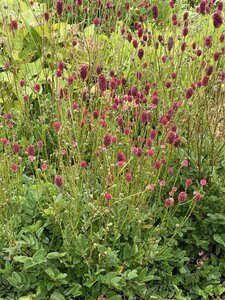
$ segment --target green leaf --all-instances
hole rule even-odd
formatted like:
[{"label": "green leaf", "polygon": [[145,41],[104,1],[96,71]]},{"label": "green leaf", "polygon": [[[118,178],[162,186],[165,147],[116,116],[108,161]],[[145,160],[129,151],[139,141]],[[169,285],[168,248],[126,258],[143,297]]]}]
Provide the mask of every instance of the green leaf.
[{"label": "green leaf", "polygon": [[51,252],[47,254],[47,259],[57,259],[65,256],[66,254],[66,253],[52,252]]},{"label": "green leaf", "polygon": [[223,245],[224,248],[225,246],[225,234],[220,234],[222,235],[216,234],[214,234],[213,237],[214,240],[218,243],[222,245]]},{"label": "green leaf", "polygon": [[52,279],[56,278],[55,277],[55,274],[53,269],[49,267],[50,268],[45,269],[46,274]]},{"label": "green leaf", "polygon": [[44,255],[45,253],[44,249],[40,249],[35,253],[33,257],[21,256],[15,256],[14,259],[16,261],[24,264],[24,268],[27,269],[28,269],[36,265],[38,265],[46,262],[47,261]]},{"label": "green leaf", "polygon": [[89,248],[89,244],[88,239],[84,236],[86,235],[80,234],[77,239],[76,242],[76,253],[81,256],[84,257],[85,257],[86,254]]},{"label": "green leaf", "polygon": [[46,274],[51,278],[51,280],[55,281],[58,280],[62,280],[66,278],[67,276],[67,274],[65,273],[60,273],[58,269],[54,267],[47,267],[49,268],[45,269]]},{"label": "green leaf", "polygon": [[137,270],[134,270],[130,272],[127,274],[128,279],[130,280],[138,277],[137,272]]},{"label": "green leaf", "polygon": [[27,5],[23,2],[21,2],[21,14],[23,18],[24,19],[29,22],[29,23],[32,27],[36,25],[38,21],[37,22],[37,18],[38,16],[43,14],[44,13],[42,12],[47,10],[47,6],[46,3],[41,3],[39,2],[35,3],[34,1],[34,5],[31,6],[33,7]]},{"label": "green leaf", "polygon": [[16,256],[15,255],[14,260],[21,263],[25,263],[29,257],[25,256]]},{"label": "green leaf", "polygon": [[41,54],[41,50],[42,40],[40,36],[36,30],[32,27],[30,26],[29,22],[25,19],[24,18],[24,22],[26,26],[27,31],[29,35],[29,42],[33,44],[34,48],[36,48]]},{"label": "green leaf", "polygon": [[94,24],[93,24],[89,26],[84,29],[84,33],[85,37],[93,37],[94,33],[94,28],[95,30]]},{"label": "green leaf", "polygon": [[21,282],[22,284],[22,279],[20,275],[21,274],[16,273],[18,272],[13,272],[11,277],[8,277],[7,279],[10,284],[15,287],[20,288]]},{"label": "green leaf", "polygon": [[41,59],[39,59],[31,63],[26,63],[21,66],[19,73],[19,77],[27,79],[31,79],[32,77],[37,75],[40,71],[42,67],[42,64]]},{"label": "green leaf", "polygon": [[123,258],[126,259],[132,257],[132,249],[130,245],[128,244],[126,244],[125,248],[124,246],[123,254]]},{"label": "green leaf", "polygon": [[212,214],[210,213],[206,215],[212,220],[210,221],[212,221],[216,223],[217,224],[225,225],[225,216],[222,214],[218,213]]},{"label": "green leaf", "polygon": [[29,178],[26,174],[22,174],[22,182],[27,185],[31,182],[31,178]]},{"label": "green leaf", "polygon": [[158,276],[157,276],[150,274],[145,276],[142,278],[143,283],[144,282],[148,282],[154,280],[158,280],[162,279]]},{"label": "green leaf", "polygon": [[73,297],[77,297],[82,295],[83,294],[81,290],[81,288],[82,288],[80,284],[76,283],[73,283],[71,287],[66,293],[66,295],[69,295],[67,296],[72,295]]},{"label": "green leaf", "polygon": [[50,298],[50,300],[65,300],[65,298],[61,293],[59,290],[55,290],[52,294]]},{"label": "green leaf", "polygon": [[61,23],[56,23],[52,25],[52,29],[54,30],[56,38],[56,42],[59,43],[63,42],[64,40],[65,42],[65,37],[67,34],[71,29],[71,25],[63,22],[59,22]]}]

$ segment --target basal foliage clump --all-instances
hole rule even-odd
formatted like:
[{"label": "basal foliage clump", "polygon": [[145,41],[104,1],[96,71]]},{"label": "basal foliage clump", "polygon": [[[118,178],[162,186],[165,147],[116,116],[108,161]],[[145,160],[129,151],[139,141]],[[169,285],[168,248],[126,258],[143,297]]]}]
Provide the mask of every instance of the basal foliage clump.
[{"label": "basal foliage clump", "polygon": [[0,207],[0,299],[13,300],[48,299],[52,300],[75,299],[106,300],[131,299],[221,299],[225,293],[224,277],[225,269],[224,251],[225,247],[225,175],[225,135],[225,54],[224,1],[203,0],[199,1],[127,1],[45,0],[27,1],[3,0],[0,4],[0,102],[1,110],[0,155],[1,192]]}]

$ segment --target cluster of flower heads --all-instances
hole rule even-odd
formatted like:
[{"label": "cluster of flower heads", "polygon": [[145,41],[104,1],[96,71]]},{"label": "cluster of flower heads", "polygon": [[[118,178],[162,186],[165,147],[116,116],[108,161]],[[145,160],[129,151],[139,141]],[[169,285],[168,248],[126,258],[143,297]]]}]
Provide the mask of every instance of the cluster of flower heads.
[{"label": "cluster of flower heads", "polygon": [[[131,11],[131,6],[128,1],[123,4],[120,8],[116,7],[117,10],[114,12],[115,7],[115,3],[112,1],[105,1],[97,0],[95,4],[96,14],[101,8],[107,12],[100,18],[99,16],[93,18],[93,23],[96,27],[100,27],[104,23],[108,23],[115,13],[116,20],[120,20],[122,18],[123,14]],[[224,6],[223,1],[219,0],[216,4],[217,9],[215,12],[215,4],[216,0],[200,0],[199,4],[196,8],[196,12],[203,15],[212,13],[213,24],[215,28],[219,28],[223,23],[223,18],[222,13]],[[83,0],[74,1],[72,4],[66,4],[66,1],[62,0],[57,0],[55,6],[55,12],[57,16],[61,18],[68,13],[77,14],[82,12],[88,15],[89,7],[83,3]],[[162,25],[163,21],[160,18],[159,4],[156,3],[150,4],[149,1],[141,1],[138,5],[138,1],[134,1],[133,5],[137,5],[138,8],[145,8],[146,13],[143,15],[139,15],[138,18],[139,22],[143,22],[150,18],[156,21],[159,21]],[[18,21],[14,18],[10,23],[10,28],[14,31],[18,30]],[[181,26],[181,23],[178,19],[175,13],[172,16],[172,21],[173,25]],[[42,15],[47,23],[50,19],[50,12],[47,11]],[[167,0],[172,10],[174,9],[177,1],[175,0]],[[183,18],[185,22],[188,17],[188,12],[185,12]],[[173,45],[173,39],[171,36],[169,44]],[[116,29],[111,25],[110,30],[111,32]],[[30,5],[33,6],[34,5],[34,1],[30,1]],[[103,32],[107,31],[103,27]],[[168,49],[172,48],[168,45]],[[141,33],[141,29],[139,32]]]},{"label": "cluster of flower heads", "polygon": [[[185,182],[185,190],[178,193],[180,194],[177,195],[177,199],[176,199],[179,204],[181,204],[187,201],[188,199],[188,195],[187,191],[189,187],[191,187],[193,183],[193,181],[191,178],[187,178]],[[170,207],[174,205],[174,198],[175,194],[177,191],[177,187],[175,186],[174,185],[169,193],[169,195],[170,197],[165,199],[165,207],[169,208]],[[191,199],[192,199],[197,203],[201,202],[201,201],[203,198],[203,194],[199,191],[194,191],[192,196]],[[201,179],[199,183],[200,183],[201,187],[202,187],[208,184],[207,183],[206,179]]]},{"label": "cluster of flower heads", "polygon": [[[57,84],[58,101],[61,105],[65,99],[66,114],[60,118],[61,111],[55,118],[48,120],[49,130],[58,142],[55,146],[62,156],[67,156],[67,148],[71,147],[76,154],[83,146],[77,137],[66,144],[60,142],[64,139],[65,125],[65,120],[86,133],[90,130],[92,138],[97,140],[91,160],[86,158],[85,150],[76,162],[84,173],[92,168],[93,160],[104,161],[104,156],[110,156],[109,163],[109,171],[106,179],[108,183],[105,199],[109,201],[113,199],[113,195],[110,191],[116,179],[116,172],[121,173],[123,171],[124,182],[129,185],[137,179],[136,172],[137,165],[142,166],[146,164],[156,176],[152,176],[157,182],[147,184],[145,188],[149,191],[153,191],[157,188],[167,187],[167,181],[160,177],[162,173],[173,176],[174,172],[166,155],[182,146],[182,135],[179,131],[179,114],[186,102],[194,96],[195,91],[208,86],[215,75],[219,76],[220,81],[225,81],[225,71],[221,70],[218,72],[213,64],[221,59],[225,53],[225,48],[223,44],[225,40],[225,34],[221,34],[218,41],[211,36],[205,36],[201,46],[194,41],[190,44],[187,40],[189,33],[189,14],[185,11],[181,21],[172,10],[171,21],[173,26],[181,27],[179,39],[171,34],[168,38],[160,34],[156,36],[146,28],[144,23],[148,17],[140,15],[131,28],[121,28],[121,39],[128,42],[135,54],[140,66],[132,79],[118,70],[111,69],[107,71],[107,65],[100,63],[94,69],[87,63],[82,63],[75,71],[68,67],[74,55],[70,53],[68,58],[62,59],[55,62],[54,71],[54,79]],[[170,64],[173,50],[179,44],[183,56],[188,47],[193,58],[197,60],[202,69],[201,78],[192,83],[179,94],[179,98],[172,96],[178,80],[177,69],[171,72],[166,80],[158,82],[146,75],[145,71],[151,68],[147,55],[150,47],[154,48],[157,55],[159,66],[163,68]],[[10,169],[13,172],[18,172],[20,163],[27,158],[32,162],[37,161],[39,169],[43,172],[47,172],[49,165],[44,151],[46,140],[38,140],[21,148],[20,142],[16,140],[15,135],[9,133],[9,136],[0,139],[3,149],[9,153],[13,153]],[[216,11],[214,1],[202,0],[196,10],[201,15],[210,14],[214,28],[219,29],[223,23],[223,1],[217,1]],[[23,95],[22,99],[29,109],[30,99],[43,92],[41,84],[37,82],[32,85],[32,94],[26,93],[29,83],[22,77],[18,83]],[[142,1],[140,5],[151,12],[152,22],[158,22],[161,27],[159,4],[155,3],[151,5],[146,1]],[[62,0],[56,0],[55,13],[60,19],[68,12],[73,11],[74,7],[68,5]],[[192,186],[192,178],[187,178],[185,182],[185,190],[179,192],[176,198],[179,204],[185,202],[188,198],[187,189]],[[7,112],[2,116],[8,129],[12,131],[16,122],[12,113]],[[175,194],[178,189],[174,185],[164,203],[166,207],[170,207],[174,204]],[[92,105],[93,100],[97,102],[91,93],[90,85],[94,86],[103,105]],[[59,174],[54,176],[54,184],[60,188],[64,188],[64,176]],[[94,27],[102,27],[108,18],[106,13],[103,21],[99,16],[93,19]],[[81,91],[75,102],[71,97],[71,91],[75,85],[81,87]],[[123,10],[129,11],[131,3],[127,2],[115,15],[120,18]],[[10,25],[11,30],[15,33],[19,27],[18,20],[11,20]],[[193,197],[196,202],[200,202],[204,196],[198,191],[194,191]],[[72,50],[79,45],[79,39],[72,39],[71,44]],[[78,8],[83,6],[83,0],[76,0],[73,5]],[[113,7],[113,1],[106,1],[105,6],[108,11]],[[50,19],[50,12],[44,12],[44,18],[47,23]],[[172,9],[176,6],[176,0],[172,0],[168,3]],[[210,63],[204,59],[204,51],[213,62]],[[219,44],[216,51],[210,51],[214,44]],[[11,65],[6,61],[3,68],[10,69]],[[201,179],[200,186],[206,185],[206,179]],[[182,163],[182,167],[187,167],[188,163],[185,159]],[[129,165],[129,161],[136,161],[136,165]],[[101,1],[97,1],[96,8],[102,5]],[[168,102],[164,95],[171,97]],[[96,132],[100,137],[96,138]]]}]

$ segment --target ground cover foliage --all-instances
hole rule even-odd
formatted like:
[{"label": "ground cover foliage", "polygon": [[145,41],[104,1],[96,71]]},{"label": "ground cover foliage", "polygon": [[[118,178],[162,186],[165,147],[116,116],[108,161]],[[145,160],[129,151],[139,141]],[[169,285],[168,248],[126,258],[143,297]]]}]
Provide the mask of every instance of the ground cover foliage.
[{"label": "ground cover foliage", "polygon": [[0,299],[11,300],[48,299],[52,300],[93,299],[105,300],[134,299],[223,299],[225,292],[225,134],[225,46],[224,1],[139,0],[133,1],[41,0],[27,1],[1,0],[0,5],[0,103],[1,110],[0,153],[1,160],[0,171]]}]

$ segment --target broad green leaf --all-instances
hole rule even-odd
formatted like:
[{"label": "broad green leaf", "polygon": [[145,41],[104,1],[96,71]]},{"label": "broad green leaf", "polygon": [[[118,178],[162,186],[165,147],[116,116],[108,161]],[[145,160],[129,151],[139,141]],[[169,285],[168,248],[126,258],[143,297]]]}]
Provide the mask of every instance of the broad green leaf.
[{"label": "broad green leaf", "polygon": [[214,240],[218,243],[222,245],[223,245],[224,248],[225,246],[225,234],[219,234],[221,235],[217,234],[214,234],[213,237]]},{"label": "broad green leaf", "polygon": [[15,287],[19,287],[21,285],[22,281],[21,277],[20,276],[17,272],[13,272],[11,277],[8,277],[7,279],[11,285]]},{"label": "broad green leaf", "polygon": [[94,28],[95,30],[94,24],[93,24],[89,26],[84,29],[84,33],[85,37],[93,37],[94,33]]},{"label": "broad green leaf", "polygon": [[60,43],[64,41],[65,41],[67,34],[70,30],[71,29],[71,25],[70,25],[66,23],[60,22],[61,23],[57,23],[53,24],[52,28],[55,32],[56,35],[57,33],[57,42]]},{"label": "broad green leaf", "polygon": [[128,244],[126,244],[125,248],[124,246],[123,254],[123,258],[126,259],[132,257],[133,253],[132,255],[132,249],[130,245]]},{"label": "broad green leaf", "polygon": [[52,294],[50,298],[50,300],[65,300],[65,298],[61,293],[60,291],[56,290],[52,293]]},{"label": "broad green leaf", "polygon": [[21,78],[28,79],[28,80],[32,78],[34,76],[38,75],[42,67],[42,64],[41,59],[39,59],[31,63],[22,64],[22,65],[19,72],[19,77]]},{"label": "broad green leaf", "polygon": [[128,279],[130,280],[138,277],[137,272],[137,270],[134,270],[130,272],[127,274]]},{"label": "broad green leaf", "polygon": [[33,257],[19,256],[15,256],[14,259],[16,261],[24,264],[24,268],[27,269],[28,269],[35,266],[46,262],[47,261],[44,255],[45,253],[45,252],[42,248],[35,253]]},{"label": "broad green leaf", "polygon": [[5,72],[1,72],[0,75],[0,83],[1,81],[3,82],[7,82],[12,83],[14,79],[13,73],[9,72],[11,71],[7,71]]}]

